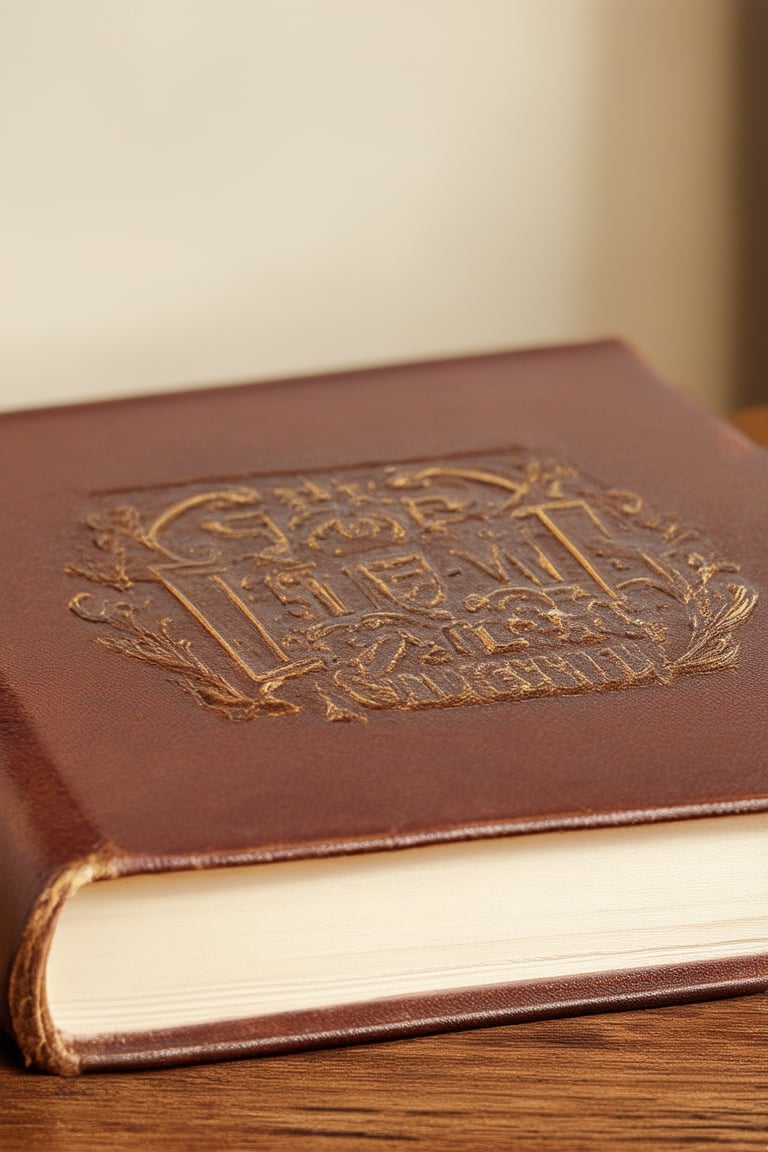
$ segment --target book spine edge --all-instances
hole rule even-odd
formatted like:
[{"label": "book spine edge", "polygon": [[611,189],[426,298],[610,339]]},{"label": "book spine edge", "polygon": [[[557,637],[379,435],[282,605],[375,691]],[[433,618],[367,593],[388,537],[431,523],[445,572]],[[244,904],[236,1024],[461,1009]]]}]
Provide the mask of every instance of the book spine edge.
[{"label": "book spine edge", "polygon": [[45,981],[47,961],[58,917],[65,902],[86,884],[111,876],[112,872],[108,859],[95,855],[67,867],[44,889],[27,921],[11,970],[8,993],[8,1003],[11,1031],[22,1053],[27,1066],[34,1065],[42,1070],[65,1076],[77,1075],[81,1071],[80,1058],[76,1049],[53,1024],[48,1008]]},{"label": "book spine edge", "polygon": [[55,922],[64,899],[84,883],[101,875],[112,874],[110,862],[116,855],[106,851],[102,837],[80,808],[44,748],[29,717],[5,677],[0,674],[0,1022],[21,1047],[26,1063],[42,1064],[63,1072],[73,1064],[70,1055],[51,1029],[45,1005],[45,967]]}]

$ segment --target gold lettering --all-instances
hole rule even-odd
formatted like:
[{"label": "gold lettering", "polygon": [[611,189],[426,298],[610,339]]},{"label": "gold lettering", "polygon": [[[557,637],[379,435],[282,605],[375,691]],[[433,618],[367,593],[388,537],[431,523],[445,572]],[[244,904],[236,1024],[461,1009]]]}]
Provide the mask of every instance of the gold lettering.
[{"label": "gold lettering", "polygon": [[550,676],[541,667],[539,662],[535,658],[530,658],[526,660],[516,659],[510,662],[509,666],[514,671],[528,679],[529,686],[534,689],[546,688],[547,689],[553,687],[553,682]]},{"label": "gold lettering", "polygon": [[[260,477],[258,489],[222,479],[118,494],[94,494],[101,503],[82,512],[89,539],[66,573],[101,586],[99,599],[83,589],[69,601],[74,614],[107,632],[97,638],[105,647],[164,670],[199,703],[236,721],[310,708],[330,721],[364,718],[366,710],[417,709],[613,690],[736,666],[740,648],[734,634],[755,606],[756,592],[735,575],[738,570],[674,520],[645,509],[638,496],[600,487],[551,459],[513,449],[398,465],[357,465],[304,477]],[[312,681],[294,684],[284,701],[276,694],[282,683],[317,672]]]},{"label": "gold lettering", "polygon": [[487,626],[491,622],[485,622],[475,626],[471,629],[477,636],[486,652],[495,655],[529,648],[529,641],[521,637],[516,637],[512,639],[498,639],[491,634]]},{"label": "gold lettering", "polygon": [[515,495],[520,495],[525,487],[524,483],[514,481],[500,474],[471,468],[435,466],[424,468],[411,472],[402,473],[391,478],[388,482],[390,487],[397,488],[405,488],[417,483],[427,486],[433,478],[444,477],[451,477],[464,479],[493,486],[511,492]]},{"label": "gold lettering", "polygon": [[389,680],[378,681],[370,679],[348,668],[342,668],[336,672],[333,679],[336,686],[342,690],[357,703],[376,709],[398,708],[402,706],[401,696]]},{"label": "gold lettering", "polygon": [[522,637],[512,635],[507,621],[507,637],[500,639],[492,635],[487,626],[493,622],[487,621],[472,625],[464,621],[459,621],[456,625],[445,630],[444,634],[459,655],[496,655],[514,651],[526,650],[529,646],[529,641]]},{"label": "gold lettering", "polygon": [[[581,651],[571,655],[571,661],[576,661],[589,666],[589,671],[596,674],[598,684],[604,684],[608,678],[605,671],[589,652]],[[595,682],[589,676],[588,678],[591,684]]]},{"label": "gold lettering", "polygon": [[405,693],[405,703],[406,707],[422,706],[429,703],[434,703],[445,698],[435,693],[434,688],[423,675],[416,675],[405,673],[400,673],[397,678]]},{"label": "gold lettering", "polygon": [[541,586],[541,580],[515,555],[509,551],[505,551],[505,556],[508,562],[512,564],[525,578],[537,586]]},{"label": "gold lettering", "polygon": [[[199,556],[199,544],[196,538],[202,531],[214,536],[236,540],[245,540],[265,538],[268,542],[259,554],[265,559],[273,559],[287,553],[289,549],[288,540],[283,532],[259,505],[263,503],[259,493],[252,489],[232,489],[201,493],[174,504],[159,516],[148,529],[145,538],[146,545],[165,555],[168,559],[185,562]],[[197,509],[226,513],[225,518],[207,519],[185,528],[184,534],[191,536],[181,551],[176,543],[171,548],[163,540],[168,531],[190,512]],[[231,511],[238,508],[245,508],[240,511]]]},{"label": "gold lettering", "polygon": [[406,531],[399,522],[390,516],[373,513],[368,515],[329,518],[312,529],[306,540],[307,547],[327,553],[334,556],[344,556],[361,548],[366,549],[376,543],[389,544],[405,539]]},{"label": "gold lettering", "polygon": [[288,662],[290,660],[269,634],[263,624],[259,621],[246,604],[220,575],[213,575],[211,579],[213,583],[220,587],[227,597],[243,614],[253,626],[268,648],[274,655],[284,662]]},{"label": "gold lettering", "polygon": [[474,686],[484,700],[491,702],[495,700],[501,700],[524,695],[530,691],[530,685],[524,678],[519,676],[507,665],[497,665],[489,663],[481,663],[473,667],[471,671]]},{"label": "gold lettering", "polygon": [[171,594],[185,609],[224,650],[246,676],[255,681],[259,680],[259,674],[246,662],[241,654],[229,640],[219,631],[180,588],[158,569],[156,570],[158,577],[163,585]]},{"label": "gold lettering", "polygon": [[509,584],[510,580],[501,562],[500,549],[496,543],[492,543],[489,547],[487,556],[483,557],[453,548],[449,549],[450,554],[466,560],[482,573],[501,584]]},{"label": "gold lettering", "polygon": [[315,564],[307,563],[277,572],[268,573],[263,580],[281,604],[288,608],[290,614],[306,619],[317,619],[306,596],[290,594],[289,591],[304,589],[333,616],[337,617],[348,614],[348,609],[328,584],[320,580],[314,573]]},{"label": "gold lettering", "polygon": [[494,675],[507,685],[512,689],[522,694],[529,693],[533,686],[530,680],[523,674],[519,667],[515,669],[510,662],[506,662],[494,668]]},{"label": "gold lettering", "polygon": [[417,553],[384,559],[357,565],[358,570],[380,591],[390,600],[405,608],[418,612],[429,612],[446,599],[439,579],[427,560]]},{"label": "gold lettering", "polygon": [[448,525],[465,521],[471,513],[469,504],[453,501],[443,496],[430,495],[418,497],[402,497],[401,501],[410,516],[419,527],[428,531],[444,533]]},{"label": "gold lettering", "polygon": [[285,680],[323,668],[322,662],[313,657],[291,661],[246,604],[228,584],[217,574],[208,577],[208,581],[220,589],[228,600],[248,621],[262,641],[270,654],[281,662],[277,667],[271,667],[265,671],[260,671],[253,667],[245,657],[242,644],[236,638],[228,638],[212,621],[209,614],[201,610],[195,602],[166,571],[156,568],[154,573],[165,588],[205,631],[226,653],[247,677],[267,691],[280,686]]},{"label": "gold lettering", "polygon": [[613,599],[619,599],[618,594],[609,586],[580,549],[552,518],[550,513],[573,509],[582,509],[606,537],[610,538],[609,534],[588,503],[581,500],[535,505],[515,510],[514,516],[520,518],[535,516],[541,523],[581,566],[602,590]]},{"label": "gold lettering", "polygon": [[461,671],[443,666],[431,669],[429,675],[424,675],[424,681],[434,688],[435,692],[441,699],[455,703],[464,703],[471,702],[476,696],[466,676],[466,670]]},{"label": "gold lettering", "polygon": [[[564,583],[564,578],[561,574],[548,555],[545,553],[531,533],[521,526],[521,535],[524,541],[534,554],[538,565],[541,569],[550,579],[560,583]],[[535,581],[540,584],[540,581]]]},{"label": "gold lettering", "polygon": [[463,642],[461,637],[466,635],[467,632],[472,633],[471,627],[465,622],[458,621],[455,625],[443,628],[443,634],[450,643],[456,652],[460,655],[468,655],[470,650]]},{"label": "gold lettering", "polygon": [[592,683],[586,675],[582,672],[569,660],[562,656],[556,655],[546,655],[538,658],[539,667],[544,666],[550,672],[560,677],[566,687],[591,687]]}]

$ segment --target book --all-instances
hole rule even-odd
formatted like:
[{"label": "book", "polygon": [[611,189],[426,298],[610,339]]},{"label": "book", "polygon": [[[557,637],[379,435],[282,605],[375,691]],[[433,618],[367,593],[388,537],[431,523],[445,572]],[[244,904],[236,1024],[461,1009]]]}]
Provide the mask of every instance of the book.
[{"label": "book", "polygon": [[29,1063],[56,1073],[217,1059],[581,1012],[754,992],[768,987],[768,728],[765,511],[768,504],[768,458],[739,433],[660,380],[622,344],[605,342],[7,414],[0,419],[0,588],[0,953],[3,1020]]}]

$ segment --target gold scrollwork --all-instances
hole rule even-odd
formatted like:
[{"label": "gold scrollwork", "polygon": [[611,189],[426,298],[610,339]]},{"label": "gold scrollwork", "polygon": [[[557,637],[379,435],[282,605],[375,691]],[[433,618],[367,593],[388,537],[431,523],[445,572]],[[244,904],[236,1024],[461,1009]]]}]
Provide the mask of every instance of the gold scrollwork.
[{"label": "gold scrollwork", "polygon": [[756,606],[757,594],[733,565],[677,518],[656,513],[635,493],[594,484],[567,465],[519,450],[294,477],[258,477],[258,486],[189,484],[184,490],[143,490],[112,506],[103,501],[84,517],[90,541],[65,571],[93,588],[76,592],[68,607],[95,629],[101,647],[161,671],[201,705],[236,721],[309,710],[330,722],[364,721],[377,711],[451,707],[670,684],[679,676],[719,673],[737,665],[739,632]]}]

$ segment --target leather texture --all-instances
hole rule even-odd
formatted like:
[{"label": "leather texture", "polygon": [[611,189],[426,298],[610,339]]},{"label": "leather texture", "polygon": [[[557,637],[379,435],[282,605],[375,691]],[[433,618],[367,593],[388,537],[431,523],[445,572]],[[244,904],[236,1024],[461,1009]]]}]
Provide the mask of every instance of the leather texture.
[{"label": "leather texture", "polygon": [[[626,347],[608,342],[11,414],[0,418],[0,587],[0,954],[5,1020],[30,1060],[54,1070],[195,1059],[453,1027],[540,1014],[745,990],[765,981],[765,965],[648,975],[430,998],[426,1004],[329,1010],[322,1018],[271,1022],[63,1050],[46,1017],[41,975],[57,909],[68,891],[86,878],[403,847],[448,840],[768,809],[768,550],[765,545],[768,459],[745,438],[660,381]],[[690,535],[697,595],[671,595],[674,639],[688,674],[672,676],[670,662],[627,665],[624,682],[605,685],[605,663],[556,674],[550,647],[537,665],[550,671],[547,687],[451,695],[428,633],[449,629],[431,568],[410,541],[400,542],[386,503],[404,485],[428,550],[470,531],[486,498],[488,458],[517,460],[506,483],[528,560],[516,560],[545,596],[541,540],[552,539],[561,581],[580,556],[564,523],[590,486],[610,508],[636,559],[653,533],[661,551],[649,560],[666,572],[663,548]],[[478,530],[484,549],[469,566],[486,598],[471,600],[464,633],[486,645],[488,664],[523,683],[522,647],[541,625],[493,613],[492,593],[510,587],[509,564],[492,546],[487,518]],[[370,614],[354,616],[357,672],[342,677],[323,657],[294,660],[283,640],[319,644],[311,625],[343,625],[353,586],[372,600]],[[325,489],[342,492],[344,477],[354,476],[342,498],[363,508],[355,524],[327,516],[308,543],[326,564],[348,572],[347,593],[303,561],[277,571],[304,516],[322,512]],[[558,538],[541,511],[531,532],[518,480],[553,459],[547,507],[564,511]],[[285,625],[277,660],[283,678],[246,667],[244,643],[226,629],[256,628],[263,657],[280,618]],[[627,662],[654,647],[659,627],[634,621],[621,641]],[[433,699],[404,674],[388,696],[398,660],[433,662]],[[383,605],[414,621],[409,638],[377,646]],[[170,624],[141,625],[145,592],[166,597]],[[607,584],[636,560],[612,554],[611,575],[595,551],[592,579]],[[229,569],[212,567],[210,539],[219,547],[244,546]],[[390,540],[378,567],[366,558],[364,532]],[[204,543],[174,534],[190,508]],[[243,574],[246,561],[272,588],[256,592]],[[205,673],[184,660],[179,641],[202,653]],[[628,494],[640,494],[650,513],[641,525]],[[472,508],[461,503],[467,483],[483,487]],[[507,654],[489,624],[504,619]],[[606,510],[587,527],[606,536]],[[369,670],[378,659],[385,671],[374,684]],[[563,619],[557,606],[537,618]],[[438,467],[449,487],[432,484]],[[487,631],[474,627],[486,609]]]}]

